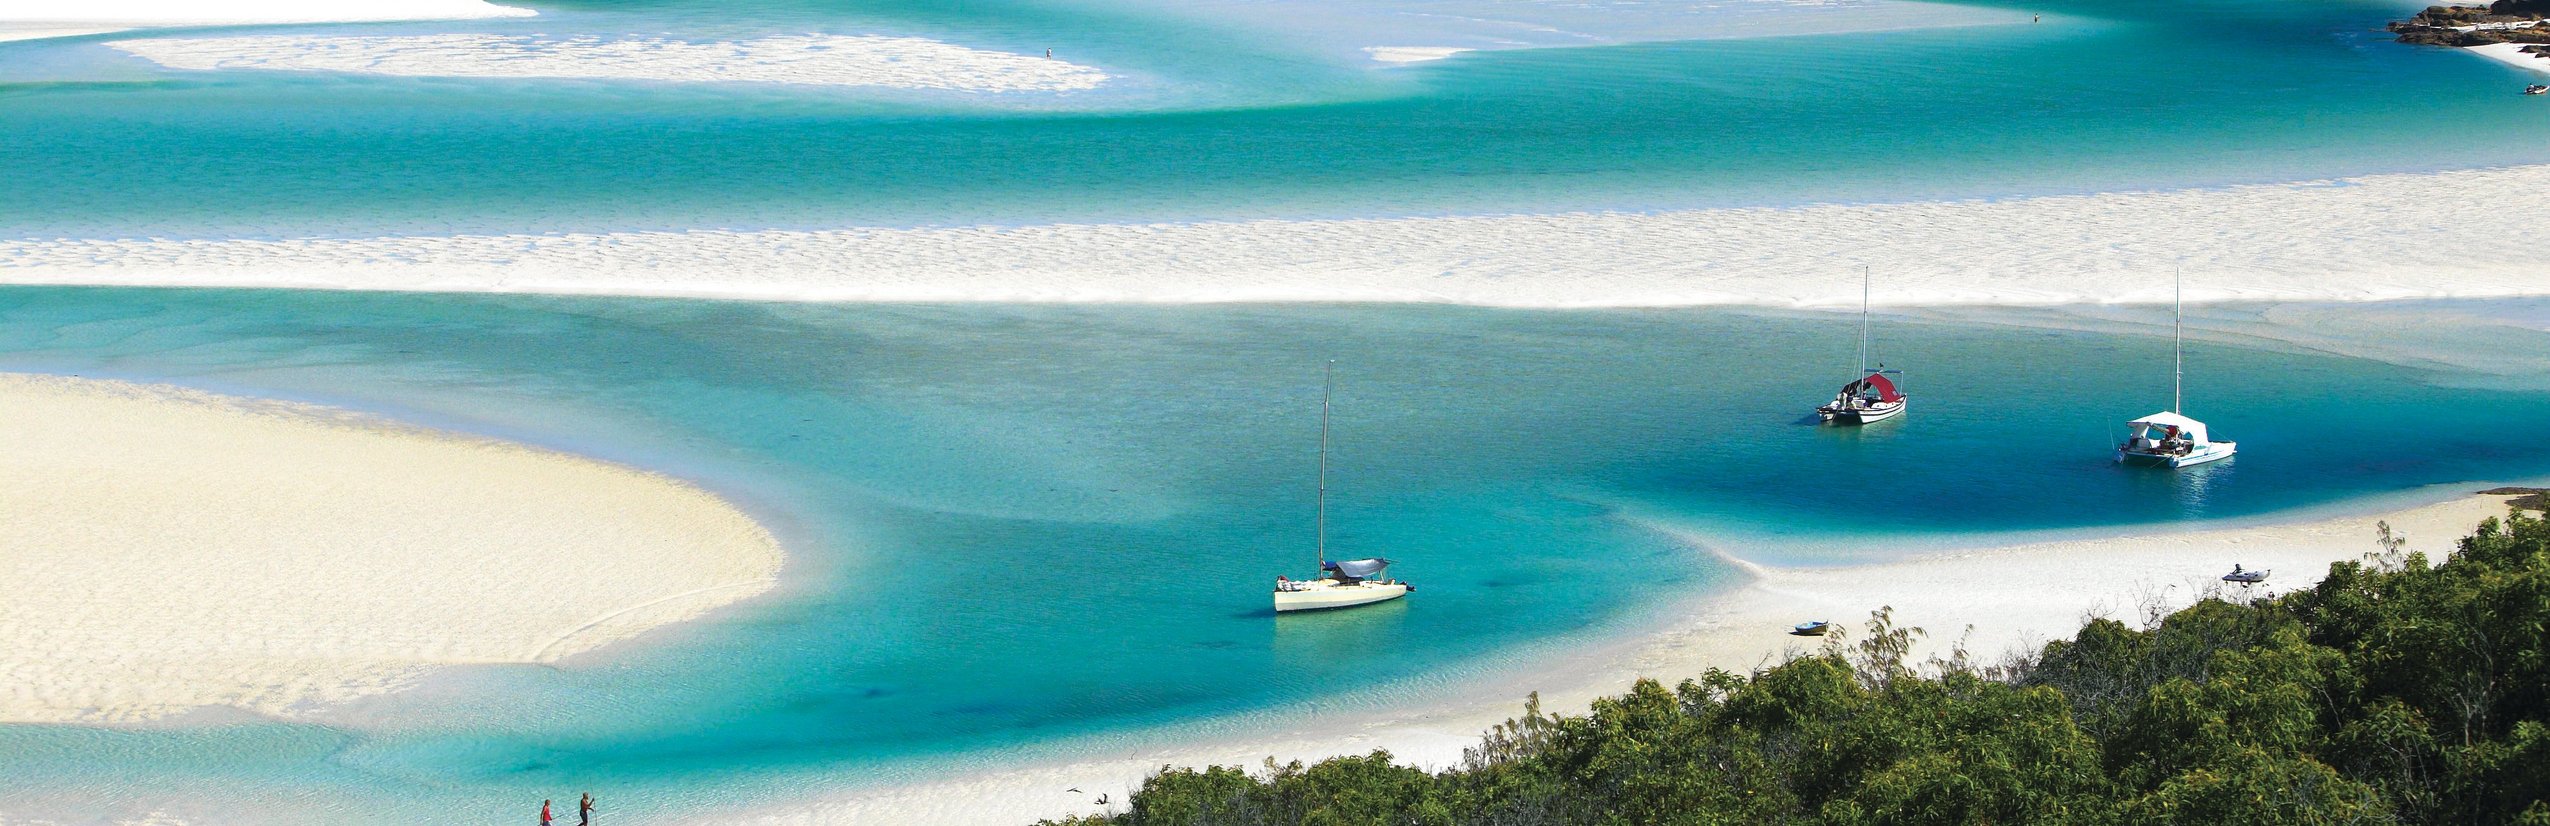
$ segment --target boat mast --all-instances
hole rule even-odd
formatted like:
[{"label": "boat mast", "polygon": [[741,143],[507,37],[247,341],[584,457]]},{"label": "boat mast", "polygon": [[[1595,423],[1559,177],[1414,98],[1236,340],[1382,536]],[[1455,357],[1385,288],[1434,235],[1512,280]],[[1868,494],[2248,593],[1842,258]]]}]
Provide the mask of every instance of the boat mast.
[{"label": "boat mast", "polygon": [[1855,381],[1866,377],[1868,372],[1867,357],[1869,339],[1870,289],[1870,274],[1868,266],[1863,264],[1863,314],[1858,353],[1858,372],[1854,377]]},{"label": "boat mast", "polygon": [[1317,550],[1320,571],[1325,571],[1325,505],[1330,403],[1333,392],[1333,377],[1334,359],[1327,361],[1323,393],[1320,443],[1317,506]]},{"label": "boat mast", "polygon": [[2170,412],[2181,413],[2183,405],[2183,306],[2182,277],[2177,267],[2173,267],[2173,333],[2174,337],[2173,402]]}]

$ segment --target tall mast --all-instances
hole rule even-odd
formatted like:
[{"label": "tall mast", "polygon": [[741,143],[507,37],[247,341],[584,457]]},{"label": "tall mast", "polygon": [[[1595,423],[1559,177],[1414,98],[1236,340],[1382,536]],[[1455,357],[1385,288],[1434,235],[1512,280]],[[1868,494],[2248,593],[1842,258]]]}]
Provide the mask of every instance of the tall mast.
[{"label": "tall mast", "polygon": [[1870,275],[1868,266],[1863,264],[1863,310],[1862,327],[1860,334],[1858,360],[1858,373],[1853,376],[1854,381],[1865,377],[1868,371],[1868,362],[1867,355],[1869,338],[1870,294]]},{"label": "tall mast", "polygon": [[1330,403],[1333,392],[1333,377],[1334,359],[1327,361],[1323,395],[1319,456],[1317,538],[1319,569],[1325,572],[1325,505]]},{"label": "tall mast", "polygon": [[2183,306],[2182,277],[2178,269],[2173,267],[2173,329],[2174,337],[2173,402],[2170,412],[2177,413],[2182,412],[2183,402]]}]

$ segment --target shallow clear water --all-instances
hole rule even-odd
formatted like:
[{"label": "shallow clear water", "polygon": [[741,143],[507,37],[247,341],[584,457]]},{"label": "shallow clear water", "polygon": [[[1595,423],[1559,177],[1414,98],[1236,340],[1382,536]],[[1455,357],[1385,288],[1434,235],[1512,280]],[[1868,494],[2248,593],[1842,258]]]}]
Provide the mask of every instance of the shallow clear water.
[{"label": "shallow clear water", "polygon": [[[253,811],[257,820],[515,812],[521,800],[569,788],[605,788],[623,815],[644,819],[773,799],[816,785],[903,776],[948,758],[1314,701],[1351,704],[1385,682],[1441,686],[1478,678],[1488,655],[1596,638],[1724,574],[1659,528],[1685,524],[1726,536],[1740,555],[1805,562],[1857,559],[1852,540],[1878,532],[1927,537],[2249,516],[2437,483],[2550,473],[2550,443],[2499,438],[2542,423],[2543,390],[2465,389],[2435,373],[2284,348],[2194,347],[2190,409],[2244,447],[2234,461],[2186,474],[2121,471],[2107,461],[2114,423],[2165,405],[2168,341],[2147,324],[2131,335],[2014,326],[2007,318],[1888,320],[1880,355],[1903,368],[1916,405],[1906,419],[1858,431],[1814,427],[1800,416],[1848,373],[1850,318],[1720,311],[1537,312],[1431,307],[852,307],[619,299],[14,288],[0,291],[0,368],[122,377],[348,406],[670,470],[736,497],[783,532],[792,553],[782,593],[562,668],[470,668],[297,725],[258,723],[115,732],[69,727],[0,726],[0,796],[46,811],[92,811],[144,782],[179,811]],[[1270,576],[1307,569],[1321,359],[1338,359],[1331,539],[1341,552],[1389,554],[1422,590],[1406,603],[1343,615],[1275,618],[1265,604]],[[2344,451],[2402,433],[2420,434],[2415,452]]]},{"label": "shallow clear water", "polygon": [[[1,45],[0,151],[0,233],[13,237],[189,235],[285,236],[469,230],[542,231],[1392,214],[1917,199],[2260,181],[2550,160],[2539,138],[2550,109],[2512,92],[2524,73],[2476,57],[2391,43],[2379,25],[2403,10],[2384,3],[2062,2],[1935,11],[1945,23],[2047,13],[2046,23],[1477,53],[1417,67],[1380,68],[1308,43],[1136,5],[1003,1],[976,3],[570,4],[524,20],[326,28],[330,31],[662,34],[708,39],[813,31],[914,34],[1029,54],[1047,46],[1123,77],[1110,91],[1048,97],[916,96],[764,85],[448,80],[282,72],[172,72],[85,40]],[[1830,9],[1798,26],[1832,25]]]},{"label": "shallow clear water", "polygon": [[[1200,719],[1361,702],[1479,677],[1497,655],[1597,638],[1724,575],[1663,530],[1688,527],[1765,561],[1842,561],[1879,532],[1907,541],[2271,514],[2429,484],[2550,474],[2550,445],[2503,437],[2541,425],[2541,325],[2491,326],[2507,305],[2211,309],[2190,376],[2191,411],[2244,445],[2236,460],[2185,474],[2127,473],[2107,463],[2117,422],[2165,406],[2167,349],[2146,309],[1924,314],[1881,331],[1885,358],[1911,370],[1912,414],[1864,432],[1812,428],[1799,416],[1848,376],[1847,319],[1743,312],[1523,312],[1431,307],[851,307],[608,299],[0,288],[0,369],[86,373],[341,405],[613,459],[696,479],[742,502],[781,533],[793,551],[781,593],[561,668],[470,668],[297,725],[209,718],[162,730],[0,726],[0,813],[79,819],[163,808],[219,821],[496,821],[561,788],[601,788],[621,816],[655,820]],[[1736,9],[1672,25],[1693,38],[1930,22],[1941,28],[1478,53],[1416,67],[1376,68],[1359,47],[1444,44],[1371,3],[1304,25],[1180,3],[752,1],[546,4],[532,20],[271,29],[376,33],[484,32],[731,39],[812,31],[911,35],[1099,65],[1121,80],[1096,94],[999,98],[762,86],[418,79],[301,73],[164,71],[86,38],[0,46],[0,237],[249,236],[1378,215],[1920,199],[2216,184],[2550,160],[2550,109],[2511,93],[2522,73],[2474,57],[2387,43],[2388,4],[2123,2]],[[1345,551],[1390,554],[1423,589],[1409,602],[1336,616],[1272,618],[1267,578],[1307,568],[1320,361],[1339,359],[1333,540]],[[1564,21],[1597,43],[1637,39],[1610,10]],[[2415,451],[2354,449],[2410,435]],[[1448,14],[1461,2],[1395,1]]]}]

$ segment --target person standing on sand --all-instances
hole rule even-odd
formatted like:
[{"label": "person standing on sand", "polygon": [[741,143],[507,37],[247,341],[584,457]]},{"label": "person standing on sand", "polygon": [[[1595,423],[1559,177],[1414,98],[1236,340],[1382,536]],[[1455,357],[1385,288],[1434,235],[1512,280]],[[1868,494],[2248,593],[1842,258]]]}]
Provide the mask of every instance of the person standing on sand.
[{"label": "person standing on sand", "polygon": [[544,799],[540,810],[539,821],[540,826],[553,826],[553,819],[551,811],[551,801]]},{"label": "person standing on sand", "polygon": [[591,793],[583,793],[579,805],[579,826],[591,826],[592,814],[594,807],[594,801]]}]

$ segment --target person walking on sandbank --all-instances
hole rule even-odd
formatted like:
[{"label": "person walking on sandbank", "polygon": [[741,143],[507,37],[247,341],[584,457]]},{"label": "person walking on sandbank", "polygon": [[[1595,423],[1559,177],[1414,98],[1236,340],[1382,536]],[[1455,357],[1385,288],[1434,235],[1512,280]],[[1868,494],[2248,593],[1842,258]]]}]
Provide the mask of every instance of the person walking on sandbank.
[{"label": "person walking on sandbank", "polygon": [[579,826],[591,826],[594,803],[593,796],[589,793],[583,793],[579,805]]},{"label": "person walking on sandbank", "polygon": [[553,819],[551,809],[551,801],[544,799],[541,808],[539,816],[539,822],[540,826],[553,826]]}]

